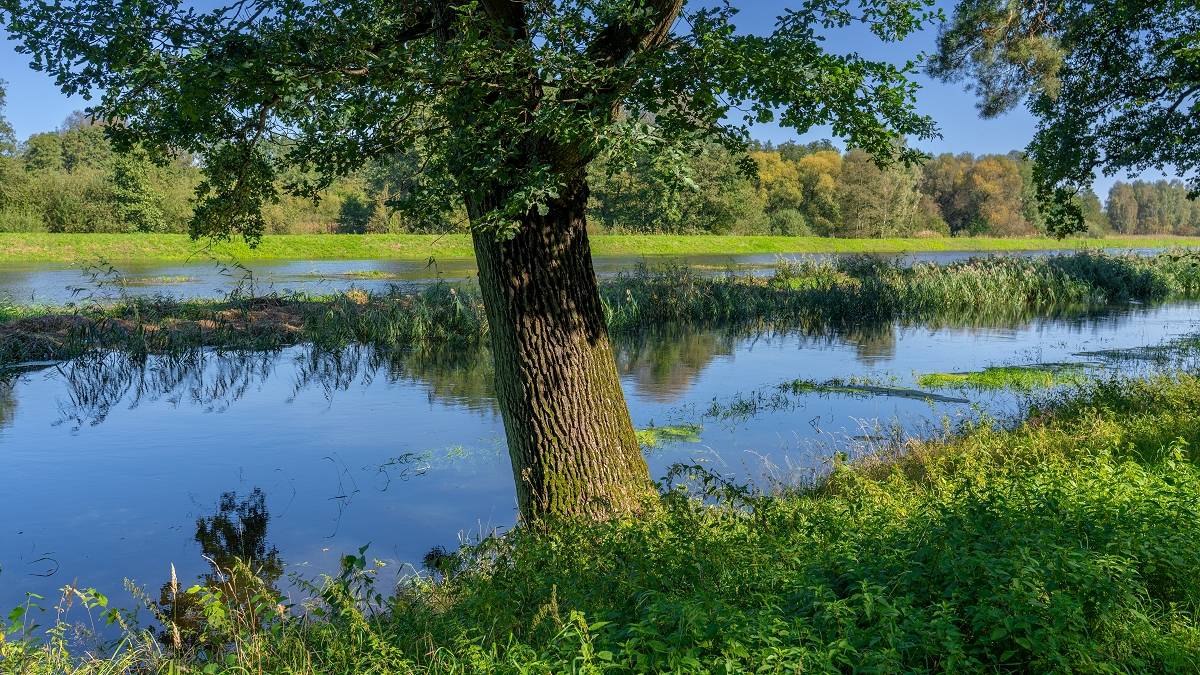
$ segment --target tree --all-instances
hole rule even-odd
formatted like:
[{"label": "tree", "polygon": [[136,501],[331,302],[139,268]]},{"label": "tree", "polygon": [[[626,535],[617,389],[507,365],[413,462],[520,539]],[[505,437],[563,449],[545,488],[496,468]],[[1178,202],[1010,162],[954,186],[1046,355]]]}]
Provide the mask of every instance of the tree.
[{"label": "tree", "polygon": [[798,210],[803,202],[799,171],[795,162],[785,160],[779,152],[752,152],[752,157],[756,161],[758,177],[758,189],[769,213],[785,209]]},{"label": "tree", "polygon": [[108,170],[113,160],[114,153],[102,127],[83,115],[76,113],[68,117],[59,133],[62,147],[63,165],[67,171],[73,172],[89,169]]},{"label": "tree", "polygon": [[[732,5],[665,0],[419,0],[395,3],[378,0],[247,0],[209,13],[166,0],[140,2],[0,0],[21,48],[69,94],[101,93],[90,113],[110,123],[116,145],[185,150],[206,157],[192,234],[257,238],[263,233],[262,207],[280,196],[275,178],[282,167],[300,166],[317,176],[287,189],[310,194],[396,148],[415,148],[425,160],[421,192],[406,207],[457,195],[469,216],[495,363],[496,387],[523,516],[605,516],[637,510],[652,488],[620,386],[592,266],[586,226],[588,165],[599,158],[623,166],[640,153],[682,158],[714,142],[744,150],[750,124],[774,120],[799,131],[825,123],[877,157],[914,161],[920,154],[896,145],[904,135],[931,136],[933,123],[913,111],[911,67],[827,52],[817,29],[862,21],[883,40],[901,39],[931,17],[927,0],[857,0],[852,12],[842,0],[812,0],[781,11],[774,29],[759,35],[736,30]],[[263,144],[287,138],[286,152],[267,154]]]},{"label": "tree", "polygon": [[58,133],[39,133],[28,138],[23,147],[22,158],[26,169],[31,172],[64,172],[62,142]]},{"label": "tree", "polygon": [[802,198],[800,210],[809,228],[819,234],[826,236],[833,234],[841,220],[840,206],[838,200],[839,184],[843,163],[842,155],[835,150],[824,150],[807,155],[796,162],[801,186]]},{"label": "tree", "polygon": [[4,80],[0,79],[0,157],[7,157],[13,155],[16,151],[16,139],[13,128],[4,115],[7,94],[6,89],[7,84]]},{"label": "tree", "polygon": [[136,148],[128,152],[120,154],[114,159],[112,173],[113,197],[117,217],[120,222],[131,226],[139,232],[161,232],[167,229],[164,216],[151,182],[151,175],[153,165],[142,149]]},{"label": "tree", "polygon": [[1117,182],[1110,188],[1106,213],[1111,227],[1120,232],[1130,234],[1163,234],[1192,235],[1200,228],[1200,204],[1188,198],[1188,190],[1180,181],[1136,181],[1132,183]]},{"label": "tree", "polygon": [[901,236],[914,231],[920,196],[916,189],[920,174],[915,167],[901,166],[878,167],[863,150],[851,149],[843,158],[839,186],[839,208],[841,216],[841,235],[857,237],[878,237]]},{"label": "tree", "polygon": [[927,161],[923,167],[920,188],[923,194],[928,196],[937,206],[939,214],[954,234],[963,232],[971,227],[974,215],[968,185],[968,176],[975,163],[974,157],[968,153],[957,155],[945,153]]},{"label": "tree", "polygon": [[986,116],[995,116],[1025,101],[1040,123],[1029,150],[1048,227],[1059,235],[1085,227],[1081,202],[1075,198],[1089,187],[1097,170],[1110,174],[1173,166],[1182,175],[1189,175],[1192,192],[1200,191],[1200,35],[1200,5],[1193,0],[1068,0],[1056,4],[1035,0],[960,0],[948,25],[940,32],[937,56],[929,62],[931,73],[946,80],[969,78],[980,97],[980,111]]},{"label": "tree", "polygon": [[27,181],[25,173],[20,165],[20,161],[14,157],[17,147],[13,130],[4,115],[6,100],[5,82],[0,79],[0,210],[16,207],[24,201],[24,194]]},{"label": "tree", "polygon": [[821,139],[819,140],[803,144],[788,141],[779,145],[774,149],[783,160],[794,162],[798,162],[803,158],[818,152],[840,152],[831,140],[827,139]]},{"label": "tree", "polygon": [[979,231],[1002,236],[1010,236],[1028,233],[1030,228],[1025,218],[1022,197],[1024,185],[1019,167],[1015,161],[1008,157],[992,155],[979,158],[970,169],[967,176],[970,194],[969,201],[972,213],[970,220]]}]

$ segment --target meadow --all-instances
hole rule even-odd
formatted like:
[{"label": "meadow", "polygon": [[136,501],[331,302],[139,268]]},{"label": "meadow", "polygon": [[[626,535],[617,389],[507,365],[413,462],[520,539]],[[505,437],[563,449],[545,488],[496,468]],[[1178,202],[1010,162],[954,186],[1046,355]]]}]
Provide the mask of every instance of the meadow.
[{"label": "meadow", "polygon": [[[383,259],[412,260],[473,258],[473,249],[468,234],[272,235],[253,248],[238,240],[226,242],[195,241],[183,234],[106,234],[0,233],[0,262],[90,264],[100,258],[115,262],[164,262],[203,261],[211,257],[244,261],[283,260],[364,260]],[[595,256],[660,256],[798,253],[890,253],[955,251],[1006,251],[1115,248],[1160,248],[1200,246],[1200,237],[1124,237],[1055,239],[1043,237],[956,237],[856,239],[821,237],[690,235],[595,235],[590,238]]]}]

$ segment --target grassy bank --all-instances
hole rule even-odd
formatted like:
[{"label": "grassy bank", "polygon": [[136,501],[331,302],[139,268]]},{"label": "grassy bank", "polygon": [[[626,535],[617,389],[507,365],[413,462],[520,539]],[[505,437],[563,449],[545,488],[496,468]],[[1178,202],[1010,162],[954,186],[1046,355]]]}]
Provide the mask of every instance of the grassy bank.
[{"label": "grassy bank", "polygon": [[[1200,297],[1200,253],[1172,253],[1149,257],[1081,253],[1037,259],[985,258],[945,265],[923,264],[905,267],[866,258],[780,264],[771,278],[700,274],[682,266],[644,267],[601,284],[601,291],[612,332],[635,332],[685,324],[787,328],[814,332],[897,320],[968,325],[1007,325],[1039,316],[1081,312],[1119,302],[1147,302]],[[477,290],[437,284],[422,291],[371,294],[358,290],[324,298],[296,296],[200,301],[130,298],[115,305],[74,308],[0,306],[0,364],[66,358],[94,349],[115,348],[137,353],[168,352],[198,347],[269,350],[303,342],[332,347],[358,342],[382,348],[470,348],[480,343],[488,327]]]},{"label": "grassy bank", "polygon": [[225,577],[242,581],[187,591],[193,619],[157,634],[126,624],[123,639],[106,651],[83,656],[65,651],[63,623],[83,618],[82,598],[101,614],[95,595],[71,592],[76,607],[55,626],[27,631],[19,613],[0,649],[0,667],[23,672],[118,672],[138,668],[153,672],[789,672],[1195,672],[1200,666],[1200,427],[1200,380],[1188,374],[1142,382],[1102,383],[1035,411],[1027,423],[1006,430],[978,428],[941,442],[913,442],[891,454],[836,468],[824,482],[768,495],[754,494],[696,470],[682,469],[636,520],[605,523],[563,523],[544,531],[518,530],[461,552],[428,556],[429,572],[391,589],[367,554],[347,556],[341,577],[314,582],[310,600],[278,612],[276,592],[237,573]]},{"label": "grassy bank", "polygon": [[[156,234],[80,234],[0,233],[0,263],[53,262],[91,264],[100,257],[114,262],[178,262],[216,257],[222,260],[351,260],[390,259],[423,261],[432,256],[439,259],[466,259],[474,256],[468,235],[270,235],[255,250],[241,243],[197,243],[184,235]],[[955,251],[997,251],[1114,248],[1159,248],[1200,246],[1200,238],[1160,237],[1116,237],[1101,239],[997,238],[847,239],[809,237],[677,235],[600,235],[592,237],[593,254],[605,256],[660,256],[798,253],[885,253]]]}]

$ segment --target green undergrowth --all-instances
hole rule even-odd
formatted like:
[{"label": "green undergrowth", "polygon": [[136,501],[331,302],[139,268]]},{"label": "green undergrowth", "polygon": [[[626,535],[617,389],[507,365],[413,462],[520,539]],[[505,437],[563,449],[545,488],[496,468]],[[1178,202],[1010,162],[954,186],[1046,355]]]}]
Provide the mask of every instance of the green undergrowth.
[{"label": "green undergrowth", "polygon": [[314,584],[312,599],[280,614],[274,593],[244,588],[237,599],[210,587],[190,590],[202,619],[162,639],[130,626],[112,654],[70,655],[49,630],[23,631],[20,615],[2,646],[0,668],[27,672],[122,672],[127,666],[161,672],[302,673],[397,672],[478,673],[625,672],[1196,672],[1200,665],[1200,420],[1200,378],[1183,374],[1144,381],[1105,381],[1039,405],[1020,426],[981,425],[943,441],[917,442],[853,464],[839,463],[820,483],[766,495],[735,486],[697,468],[676,467],[659,498],[635,518],[611,522],[562,522],[539,529],[519,529],[454,553],[428,557],[436,573],[404,579],[393,592],[364,552],[345,557],[343,575]]},{"label": "green undergrowth", "polygon": [[[818,262],[781,262],[770,279],[727,275],[708,275],[681,265],[643,266],[600,285],[610,331],[624,333],[657,330],[674,325],[740,326],[757,331],[776,326],[813,332],[897,321],[963,325],[1011,325],[1039,316],[1073,315],[1131,301],[1146,303],[1200,297],[1200,252],[1175,252],[1149,257],[1087,253],[1031,259],[991,257],[944,265],[922,264],[905,267],[876,258],[854,257]],[[142,354],[200,347],[235,349],[271,349],[303,342],[334,347],[358,342],[383,348],[464,349],[481,344],[488,328],[477,287],[441,283],[419,290],[373,293],[357,290],[330,296],[280,296],[199,301],[128,297],[113,304],[54,308],[0,308],[0,363],[67,358],[91,349],[114,348]],[[21,325],[14,319],[44,318]]]},{"label": "green undergrowth", "polygon": [[1081,366],[1072,364],[1046,364],[1035,366],[998,366],[986,368],[980,371],[959,373],[930,373],[921,375],[916,379],[919,386],[932,388],[953,388],[987,390],[1005,390],[1028,391],[1082,383],[1087,380],[1087,370]]}]

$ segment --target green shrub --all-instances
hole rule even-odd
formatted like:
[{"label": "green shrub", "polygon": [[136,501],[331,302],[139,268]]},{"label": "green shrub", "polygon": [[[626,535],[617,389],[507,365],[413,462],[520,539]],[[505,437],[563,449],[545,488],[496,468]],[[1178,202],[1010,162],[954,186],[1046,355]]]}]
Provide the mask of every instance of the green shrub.
[{"label": "green shrub", "polygon": [[769,215],[769,230],[771,234],[785,236],[813,236],[813,232],[804,216],[800,211],[793,209],[781,209]]}]

